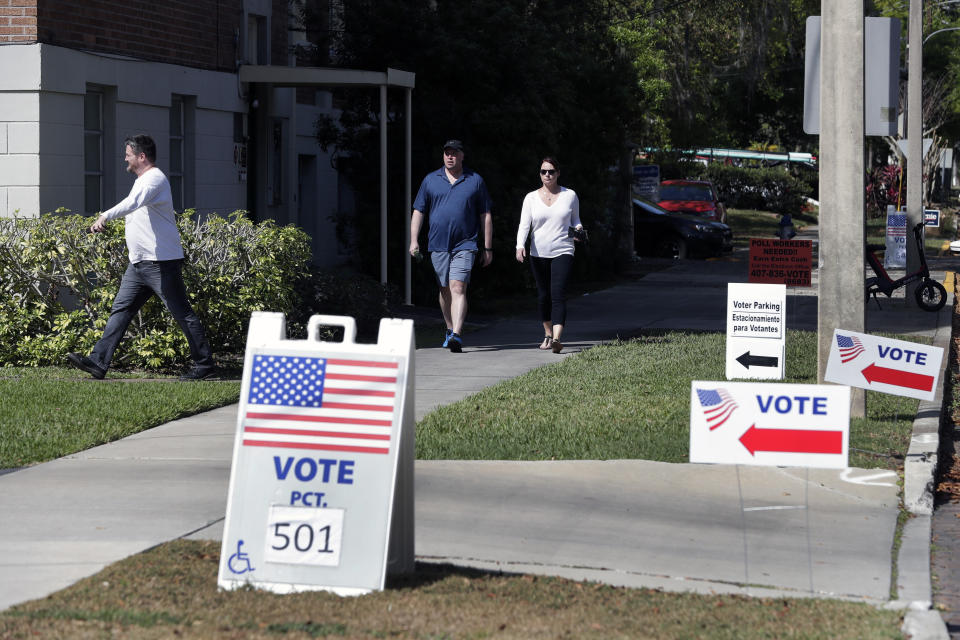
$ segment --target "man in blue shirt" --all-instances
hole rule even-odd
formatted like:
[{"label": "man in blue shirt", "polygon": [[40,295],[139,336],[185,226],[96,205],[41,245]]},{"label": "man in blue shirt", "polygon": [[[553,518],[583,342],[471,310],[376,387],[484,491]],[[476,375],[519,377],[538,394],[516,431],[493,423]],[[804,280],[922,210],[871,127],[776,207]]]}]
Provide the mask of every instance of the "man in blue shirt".
[{"label": "man in blue shirt", "polygon": [[[478,251],[482,254],[480,262],[484,268],[492,262],[492,203],[484,182],[479,175],[463,166],[464,148],[460,140],[448,140],[443,147],[443,167],[424,178],[412,208],[410,253],[414,257],[420,255],[418,237],[424,215],[429,215],[428,247],[440,289],[439,303],[447,328],[443,347],[458,353],[462,351],[462,329],[467,311],[466,290]],[[483,231],[483,249],[478,246],[478,238],[481,227]]]}]

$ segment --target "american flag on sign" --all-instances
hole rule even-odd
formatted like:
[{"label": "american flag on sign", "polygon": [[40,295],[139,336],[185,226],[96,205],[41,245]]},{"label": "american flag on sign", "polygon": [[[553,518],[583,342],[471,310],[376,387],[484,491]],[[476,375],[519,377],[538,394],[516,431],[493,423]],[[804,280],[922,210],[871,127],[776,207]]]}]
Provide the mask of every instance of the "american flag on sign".
[{"label": "american flag on sign", "polygon": [[722,426],[738,407],[738,405],[725,389],[697,389],[696,391],[704,413],[710,431]]},{"label": "american flag on sign", "polygon": [[865,350],[860,340],[856,337],[837,334],[837,342],[841,359],[841,363],[846,363],[858,357]]},{"label": "american flag on sign", "polygon": [[243,446],[285,448],[379,454],[389,454],[397,385],[398,362],[281,355],[254,355],[246,411],[243,420]]},{"label": "american flag on sign", "polygon": [[893,237],[906,235],[906,214],[892,214],[887,216],[887,235]]}]

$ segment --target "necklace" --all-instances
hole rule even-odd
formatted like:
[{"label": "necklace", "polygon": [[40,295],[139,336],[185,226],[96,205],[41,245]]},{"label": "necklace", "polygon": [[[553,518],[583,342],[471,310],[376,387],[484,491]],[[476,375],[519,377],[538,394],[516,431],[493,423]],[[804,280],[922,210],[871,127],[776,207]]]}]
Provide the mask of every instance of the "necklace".
[{"label": "necklace", "polygon": [[557,193],[552,192],[545,188],[541,190],[544,199],[548,205],[553,203],[557,196]]}]

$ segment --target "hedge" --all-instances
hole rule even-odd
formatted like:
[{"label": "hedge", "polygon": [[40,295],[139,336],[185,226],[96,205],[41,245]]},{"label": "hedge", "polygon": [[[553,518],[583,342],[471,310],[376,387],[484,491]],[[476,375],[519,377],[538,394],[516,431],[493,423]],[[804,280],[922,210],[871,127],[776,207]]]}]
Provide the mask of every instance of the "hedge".
[{"label": "hedge", "polygon": [[764,210],[779,213],[799,213],[806,203],[806,198],[814,194],[814,187],[805,180],[790,173],[779,167],[762,167],[756,168],[742,167],[716,162],[706,164],[684,157],[659,158],[661,179],[707,179],[712,181],[725,205],[729,208]]},{"label": "hedge", "polygon": [[[128,261],[122,221],[111,223],[103,234],[88,233],[91,217],[46,214],[38,218],[0,218],[0,365],[60,365],[69,351],[87,353],[100,337]],[[309,314],[347,312],[343,300],[366,304],[358,323],[383,314],[387,298],[382,286],[351,278],[341,285],[334,277],[310,270],[309,237],[294,225],[281,227],[270,221],[254,223],[241,211],[225,217],[213,215],[200,220],[189,210],[177,218],[185,254],[184,281],[193,306],[203,322],[216,357],[243,353],[250,314],[256,310],[282,311],[288,315],[288,332],[292,337],[303,330]],[[183,366],[189,360],[189,349],[179,327],[155,296],[134,320],[115,355],[113,365],[162,370]],[[336,296],[337,304],[323,297]]]}]

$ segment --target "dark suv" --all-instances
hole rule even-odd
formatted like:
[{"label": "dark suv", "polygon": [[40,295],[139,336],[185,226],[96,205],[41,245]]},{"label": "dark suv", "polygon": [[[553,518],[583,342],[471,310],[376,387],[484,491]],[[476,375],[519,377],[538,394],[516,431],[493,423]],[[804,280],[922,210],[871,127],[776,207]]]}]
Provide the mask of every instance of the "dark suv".
[{"label": "dark suv", "polygon": [[732,250],[732,231],[727,224],[708,220],[701,216],[679,213],[673,213],[647,200],[640,198],[633,198],[633,205],[635,250],[639,255],[682,259],[695,256],[713,257]]}]

